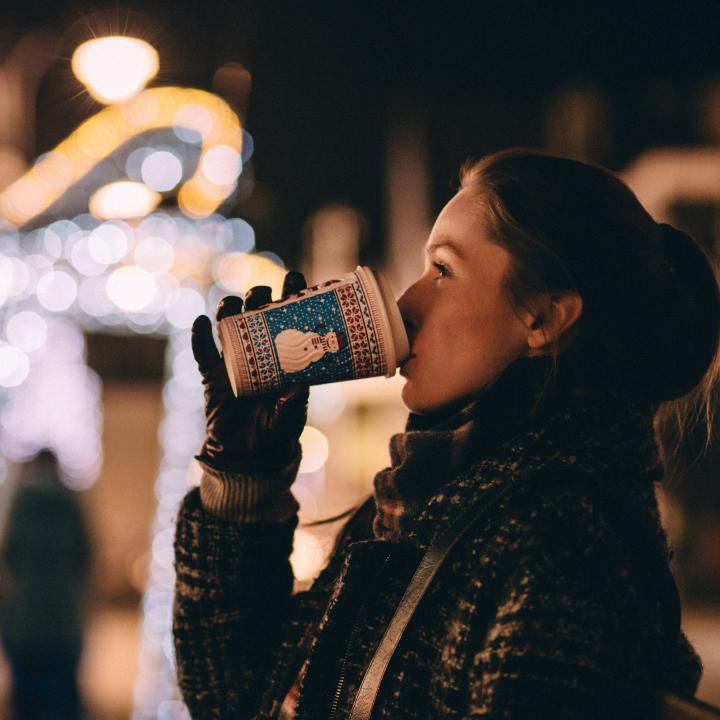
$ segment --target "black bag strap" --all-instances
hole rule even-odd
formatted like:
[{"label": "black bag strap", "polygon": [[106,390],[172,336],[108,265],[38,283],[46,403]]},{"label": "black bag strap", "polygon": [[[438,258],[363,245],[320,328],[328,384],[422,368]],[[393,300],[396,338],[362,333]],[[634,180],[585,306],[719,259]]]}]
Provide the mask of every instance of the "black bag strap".
[{"label": "black bag strap", "polygon": [[484,496],[482,507],[471,506],[432,542],[419,564],[365,672],[350,713],[349,720],[370,720],[373,707],[386,670],[405,630],[421,600],[448,554],[455,544],[472,525],[487,517],[490,512],[511,489],[513,483],[502,483],[494,488],[490,497]]}]

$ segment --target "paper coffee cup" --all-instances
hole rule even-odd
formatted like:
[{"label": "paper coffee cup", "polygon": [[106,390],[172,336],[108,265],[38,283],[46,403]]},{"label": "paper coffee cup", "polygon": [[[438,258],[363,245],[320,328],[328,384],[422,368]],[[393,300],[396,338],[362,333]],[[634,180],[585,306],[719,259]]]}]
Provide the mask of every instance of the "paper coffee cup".
[{"label": "paper coffee cup", "polygon": [[398,307],[391,290],[382,273],[359,265],[355,271],[338,279],[326,281],[289,296],[285,300],[269,303],[257,309],[225,318],[219,322],[219,334],[228,375],[235,395],[256,395],[278,391],[292,385],[303,384],[313,385],[382,375],[392,378],[398,366],[409,354],[408,339]]}]

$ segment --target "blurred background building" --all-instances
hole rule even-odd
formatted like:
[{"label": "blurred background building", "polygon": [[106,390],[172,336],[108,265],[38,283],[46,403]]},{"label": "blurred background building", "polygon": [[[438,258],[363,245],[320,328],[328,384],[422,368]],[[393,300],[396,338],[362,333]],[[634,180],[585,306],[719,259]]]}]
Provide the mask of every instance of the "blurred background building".
[{"label": "blurred background building", "polygon": [[[382,267],[398,295],[421,270],[420,252],[436,213],[453,193],[462,161],[506,146],[524,145],[606,165],[622,175],[658,220],[668,220],[696,236],[715,257],[720,248],[720,6],[715,2],[451,3],[436,7],[413,3],[301,3],[196,1],[104,3],[5,2],[0,9],[0,521],[20,483],[23,467],[44,447],[56,454],[62,476],[84,510],[93,547],[90,605],[79,674],[89,718],[186,718],[174,686],[170,637],[173,520],[180,498],[199,477],[193,458],[202,433],[202,397],[187,338],[195,315],[212,310],[219,297],[260,283],[280,287],[285,268],[301,267],[310,283],[348,272],[359,263]],[[297,494],[303,523],[338,514],[367,496],[375,472],[387,463],[387,441],[405,422],[398,378],[313,387]],[[691,443],[669,467],[671,477],[661,498],[666,523],[677,550],[675,571],[684,593],[685,627],[706,663],[699,697],[720,703],[720,450],[699,456]],[[298,529],[293,560],[299,584],[310,582],[323,562],[338,524]],[[10,673],[6,662],[0,668],[0,698],[9,698]],[[118,34],[140,42],[87,43]]]}]

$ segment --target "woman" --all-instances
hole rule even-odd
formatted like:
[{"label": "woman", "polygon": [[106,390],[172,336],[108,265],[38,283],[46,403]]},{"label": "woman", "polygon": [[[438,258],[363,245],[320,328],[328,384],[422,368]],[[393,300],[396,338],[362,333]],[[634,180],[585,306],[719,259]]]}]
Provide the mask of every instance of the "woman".
[{"label": "woman", "polygon": [[[204,469],[201,487],[187,495],[179,514],[176,542],[177,587],[174,626],[180,686],[193,717],[346,719],[366,667],[420,559],[435,536],[469,506],[480,508],[502,486],[504,499],[456,545],[421,602],[386,672],[372,718],[588,718],[628,710],[638,718],[645,693],[670,691],[691,697],[700,678],[700,662],[680,631],[676,589],[667,569],[667,551],[652,490],[661,473],[651,424],[659,403],[695,392],[699,401],[717,373],[719,289],[706,257],[691,239],[668,226],[656,224],[622,183],[603,169],[518,149],[491,156],[464,169],[460,190],[439,215],[426,246],[424,272],[399,301],[411,344],[411,356],[403,365],[403,401],[410,411],[406,431],[390,439],[392,465],[376,474],[374,495],[348,522],[327,567],[308,591],[291,596],[292,576],[288,561],[298,509],[289,489],[297,470],[308,389],[299,387],[280,397],[233,400],[207,317],[197,318],[192,341],[207,393],[207,438],[199,459]],[[269,288],[254,287],[245,298],[246,309],[270,301]],[[300,274],[287,274],[283,294],[305,287]],[[242,311],[239,298],[225,298],[218,316]]]}]

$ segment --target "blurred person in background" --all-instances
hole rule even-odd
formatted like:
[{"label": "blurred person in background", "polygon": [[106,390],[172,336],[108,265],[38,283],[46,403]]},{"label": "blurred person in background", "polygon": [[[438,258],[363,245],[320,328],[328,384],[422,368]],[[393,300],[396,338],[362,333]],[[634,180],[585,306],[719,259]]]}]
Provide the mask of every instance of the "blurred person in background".
[{"label": "blurred person in background", "polygon": [[68,720],[81,717],[81,704],[77,682],[77,669],[81,655],[91,549],[82,510],[75,494],[62,483],[57,458],[51,450],[43,450],[33,459],[22,466],[18,484],[9,509],[1,548],[2,572],[0,579],[0,627],[4,649],[11,669],[13,717],[19,720],[43,719]]},{"label": "blurred person in background", "polygon": [[[205,387],[208,434],[198,459],[203,467],[201,486],[187,494],[179,513],[175,544],[177,576],[174,627],[178,682],[193,717],[338,720],[349,716],[364,674],[421,558],[436,537],[469,508],[493,507],[457,543],[422,600],[388,666],[372,712],[376,719],[652,717],[653,699],[666,692],[692,697],[701,673],[700,661],[680,629],[680,606],[653,490],[663,476],[652,420],[662,403],[684,402],[684,413],[704,415],[718,376],[719,295],[711,262],[696,242],[673,227],[655,222],[620,179],[599,167],[529,151],[509,149],[464,167],[459,191],[440,212],[425,248],[425,271],[398,301],[411,343],[401,398],[410,412],[405,431],[390,439],[391,465],[375,475],[373,496],[348,519],[327,565],[309,590],[294,594],[290,554],[299,508],[290,490],[300,462],[299,437],[306,420],[307,387],[258,398],[234,398],[207,317],[199,317],[193,328],[193,347]],[[268,287],[253,287],[245,297],[221,300],[218,318],[260,306],[271,299]],[[287,273],[283,296],[306,286],[301,274]]]}]

